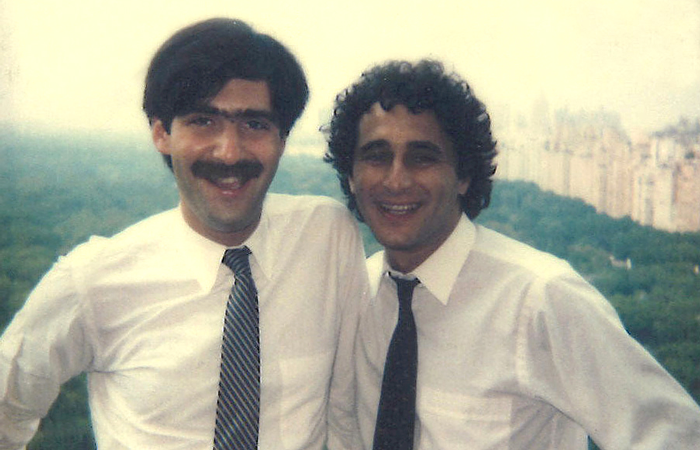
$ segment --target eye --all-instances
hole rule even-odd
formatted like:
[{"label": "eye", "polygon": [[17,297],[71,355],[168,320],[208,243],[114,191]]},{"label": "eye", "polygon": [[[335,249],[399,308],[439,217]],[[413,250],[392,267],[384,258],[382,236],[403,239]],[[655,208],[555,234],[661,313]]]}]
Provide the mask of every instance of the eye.
[{"label": "eye", "polygon": [[262,119],[250,119],[245,121],[245,125],[248,129],[256,131],[264,131],[272,129],[272,125],[269,121]]},{"label": "eye", "polygon": [[435,164],[441,160],[435,155],[436,154],[420,152],[409,157],[409,162],[418,165],[428,165]]},{"label": "eye", "polygon": [[442,163],[447,161],[447,156],[445,152],[441,147],[429,142],[420,142],[413,145],[407,153],[405,157],[405,161],[406,165],[418,167],[427,167]]},{"label": "eye", "polygon": [[185,123],[190,126],[201,127],[209,127],[214,123],[214,119],[212,117],[204,115],[196,115],[187,118]]},{"label": "eye", "polygon": [[388,150],[380,148],[373,148],[362,152],[358,159],[363,162],[365,162],[374,165],[380,165],[390,163],[393,157],[393,153]]}]

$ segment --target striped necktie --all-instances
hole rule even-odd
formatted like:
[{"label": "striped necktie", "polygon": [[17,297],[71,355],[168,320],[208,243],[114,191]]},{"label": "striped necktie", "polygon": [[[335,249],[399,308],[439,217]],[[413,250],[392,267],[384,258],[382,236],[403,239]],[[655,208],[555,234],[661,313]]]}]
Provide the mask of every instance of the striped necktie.
[{"label": "striped necktie", "polygon": [[251,273],[249,262],[250,250],[246,247],[226,250],[223,261],[235,274],[235,281],[228,300],[224,322],[219,390],[214,441],[214,450],[257,450],[259,417],[260,389],[259,319],[258,314],[257,291]]},{"label": "striped necktie", "polygon": [[373,450],[411,450],[413,446],[414,435],[418,347],[417,342],[417,332],[411,305],[413,290],[420,280],[414,279],[409,280],[392,277],[397,285],[399,305],[398,321],[391,339],[386,359],[374,437]]}]

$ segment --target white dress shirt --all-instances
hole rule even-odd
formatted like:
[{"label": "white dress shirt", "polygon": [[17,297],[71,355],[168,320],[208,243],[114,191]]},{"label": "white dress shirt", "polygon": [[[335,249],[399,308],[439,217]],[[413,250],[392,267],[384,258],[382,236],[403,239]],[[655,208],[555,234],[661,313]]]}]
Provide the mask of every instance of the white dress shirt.
[{"label": "white dress shirt", "polygon": [[[417,412],[415,450],[469,449],[474,450],[587,450],[587,433],[604,449],[700,449],[700,409],[676,381],[625,331],[611,305],[565,262],[468,221],[465,215],[451,236],[428,260],[411,273],[422,281],[414,290],[413,305],[418,335]],[[382,251],[368,260],[371,289],[376,295],[363,315],[358,332],[357,365],[360,427],[365,448],[371,448],[383,368],[398,309],[395,283],[389,278],[385,258]]]},{"label": "white dress shirt", "polygon": [[[92,422],[99,450],[130,449],[187,450],[212,448],[218,387],[224,310],[235,276],[221,261],[226,248],[201,236],[187,226],[178,208],[146,219],[110,239],[94,238],[59,260],[37,286],[0,341],[0,449],[22,449],[57,396],[61,384],[81,372],[87,372]],[[359,233],[351,215],[341,203],[319,197],[268,194],[259,227],[244,244],[251,249],[251,269],[259,295],[261,354],[261,382],[260,449],[322,449],[328,436],[329,449],[352,448],[351,439],[356,438],[352,352],[359,304],[366,293],[365,261]]]}]

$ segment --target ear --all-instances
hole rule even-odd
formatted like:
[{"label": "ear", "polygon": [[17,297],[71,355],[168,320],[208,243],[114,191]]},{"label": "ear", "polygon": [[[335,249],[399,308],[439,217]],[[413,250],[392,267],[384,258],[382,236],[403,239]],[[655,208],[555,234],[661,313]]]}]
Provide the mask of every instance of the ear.
[{"label": "ear", "polygon": [[286,149],[287,138],[286,136],[281,139],[280,148],[280,155],[284,154],[285,149]]},{"label": "ear", "polygon": [[467,195],[466,194],[470,185],[470,178],[466,178],[462,180],[458,180],[458,191],[461,196]]},{"label": "ear", "polygon": [[348,176],[348,181],[350,192],[354,195],[356,195],[355,188],[355,186],[353,178],[350,176],[349,178]]},{"label": "ear", "polygon": [[156,119],[151,126],[151,133],[153,142],[158,151],[162,154],[166,155],[170,155],[170,134],[166,130],[161,120],[160,119]]}]

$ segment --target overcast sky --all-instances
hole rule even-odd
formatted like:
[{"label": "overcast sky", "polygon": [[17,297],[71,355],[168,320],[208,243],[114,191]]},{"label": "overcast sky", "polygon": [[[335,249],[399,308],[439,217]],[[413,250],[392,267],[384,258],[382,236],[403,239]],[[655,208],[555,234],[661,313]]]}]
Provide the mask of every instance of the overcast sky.
[{"label": "overcast sky", "polygon": [[478,95],[493,110],[509,107],[527,114],[535,98],[546,98],[552,109],[567,107],[570,111],[604,109],[620,112],[625,127],[658,129],[675,122],[681,114],[700,118],[700,0],[428,0],[357,0],[342,2],[307,0],[264,1],[202,0],[0,0],[0,122],[22,123],[26,129],[42,128],[119,133],[147,133],[147,128],[140,108],[143,80],[151,55],[174,31],[193,22],[214,16],[237,17],[282,41],[297,55],[307,72],[312,92],[311,102],[299,129],[312,133],[325,119],[335,94],[357,78],[363,69],[385,59],[438,57],[468,80]]}]

